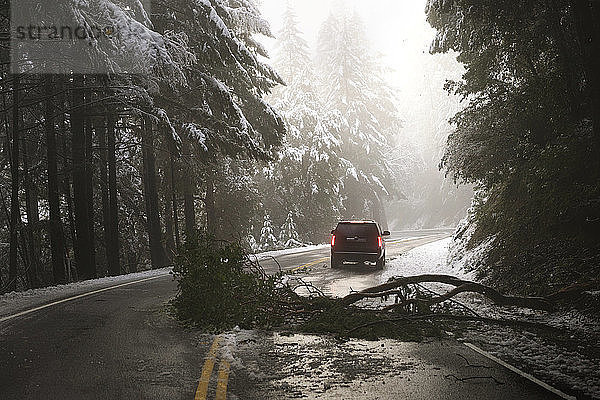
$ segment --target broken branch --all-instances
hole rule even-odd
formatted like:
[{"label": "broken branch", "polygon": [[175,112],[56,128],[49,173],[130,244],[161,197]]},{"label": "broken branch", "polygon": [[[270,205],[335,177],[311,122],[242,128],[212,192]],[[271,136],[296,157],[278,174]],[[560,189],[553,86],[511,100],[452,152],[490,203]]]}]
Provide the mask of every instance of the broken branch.
[{"label": "broken branch", "polygon": [[384,297],[397,288],[413,284],[430,283],[441,283],[457,287],[447,294],[434,299],[439,302],[443,302],[460,293],[467,292],[478,293],[488,298],[497,305],[504,306],[514,306],[548,311],[553,309],[552,301],[547,298],[539,297],[517,297],[504,295],[492,288],[475,282],[467,281],[451,276],[445,275],[422,275],[416,276],[396,278],[384,284],[373,287],[362,291],[358,293],[353,293],[345,297],[340,300],[341,305],[348,306],[366,298]]}]

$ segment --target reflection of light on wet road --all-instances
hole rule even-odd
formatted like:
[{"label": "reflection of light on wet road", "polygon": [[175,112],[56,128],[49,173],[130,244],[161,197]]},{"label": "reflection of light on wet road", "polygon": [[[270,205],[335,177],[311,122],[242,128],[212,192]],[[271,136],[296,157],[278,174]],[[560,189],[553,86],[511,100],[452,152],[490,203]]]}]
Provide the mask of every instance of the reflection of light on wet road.
[{"label": "reflection of light on wet road", "polygon": [[379,283],[379,277],[380,273],[372,273],[368,274],[362,273],[355,273],[356,275],[334,280],[328,285],[328,291],[332,297],[343,297],[354,291],[357,292],[375,286]]}]

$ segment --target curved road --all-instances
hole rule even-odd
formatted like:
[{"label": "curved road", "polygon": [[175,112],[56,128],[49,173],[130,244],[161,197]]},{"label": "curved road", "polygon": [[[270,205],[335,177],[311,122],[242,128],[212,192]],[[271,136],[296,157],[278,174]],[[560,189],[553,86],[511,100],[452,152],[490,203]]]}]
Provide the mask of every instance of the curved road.
[{"label": "curved road", "polygon": [[[277,335],[257,333],[258,338],[240,343],[238,356],[241,361],[232,364],[227,390],[227,370],[220,371],[225,380],[218,381],[219,365],[208,369],[212,345],[214,358],[224,356],[215,344],[214,337],[183,328],[167,312],[167,303],[176,293],[176,283],[166,274],[143,282],[122,286],[88,295],[83,292],[69,294],[82,296],[31,312],[27,311],[44,305],[43,301],[30,301],[22,309],[0,310],[0,400],[39,399],[74,400],[97,399],[172,399],[237,398],[241,399],[298,398],[294,391],[270,392],[268,379],[261,381],[253,380],[244,365],[262,365],[265,372],[270,368],[280,368],[278,362],[291,365],[301,359],[297,356],[284,357],[275,362],[271,357],[277,346]],[[326,390],[319,395],[305,392],[304,398],[396,398],[426,399],[437,398],[460,399],[480,398],[497,399],[521,398],[534,399],[552,399],[549,392],[495,364],[490,364],[507,383],[501,386],[487,381],[474,385],[453,384],[446,381],[441,387],[437,378],[440,370],[451,371],[460,367],[451,355],[458,350],[481,362],[485,358],[453,341],[419,345],[399,345],[399,352],[414,359],[413,371],[417,371],[413,379],[370,383],[370,388],[361,395],[332,391],[329,397]],[[326,267],[329,249],[323,248],[299,253],[279,256],[277,260],[283,269],[297,269],[318,286],[333,295],[350,285],[355,291],[375,281],[374,273],[358,274],[352,271],[334,271]],[[449,236],[449,231],[396,232],[388,247],[387,258],[394,257],[411,248]],[[206,376],[206,396],[198,389],[203,368]],[[280,267],[272,261],[263,260],[264,267],[271,272]]]}]

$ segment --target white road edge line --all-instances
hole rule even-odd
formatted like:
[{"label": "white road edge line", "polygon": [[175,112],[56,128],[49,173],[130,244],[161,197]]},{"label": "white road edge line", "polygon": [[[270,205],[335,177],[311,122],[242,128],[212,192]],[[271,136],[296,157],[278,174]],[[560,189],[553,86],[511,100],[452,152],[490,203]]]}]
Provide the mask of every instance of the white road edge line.
[{"label": "white road edge line", "polygon": [[0,318],[0,323],[22,316],[38,311],[61,304],[104,292],[136,284],[158,279],[169,275],[165,274],[160,275],[131,282],[129,282],[113,286],[90,292],[85,293],[72,297],[53,302],[48,304],[24,311],[11,315],[6,317]]},{"label": "white road edge line", "polygon": [[525,378],[547,390],[559,396],[564,399],[571,400],[577,400],[576,396],[570,396],[559,390],[551,386],[529,374],[524,372],[513,366],[490,354],[474,345],[470,343],[465,342],[464,345],[474,351],[497,363],[502,366],[519,375]]}]

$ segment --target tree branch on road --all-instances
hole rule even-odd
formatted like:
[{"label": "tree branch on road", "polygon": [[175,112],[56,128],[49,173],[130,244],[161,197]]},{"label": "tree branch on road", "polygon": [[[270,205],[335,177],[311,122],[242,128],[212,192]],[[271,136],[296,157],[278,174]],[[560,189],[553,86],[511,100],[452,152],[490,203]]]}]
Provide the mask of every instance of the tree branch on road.
[{"label": "tree branch on road", "polygon": [[522,307],[537,310],[551,311],[554,307],[552,297],[523,297],[507,296],[500,293],[496,290],[492,288],[479,283],[464,280],[448,275],[421,275],[415,276],[395,278],[384,284],[373,287],[362,291],[358,293],[353,293],[341,299],[340,303],[344,306],[348,306],[356,303],[361,300],[369,298],[384,298],[394,294],[396,289],[413,284],[430,283],[440,283],[455,286],[455,289],[441,296],[424,301],[412,299],[407,299],[397,304],[388,307],[389,310],[404,307],[420,302],[430,305],[438,304],[448,300],[461,293],[468,292],[479,293],[491,300],[497,305]]}]

